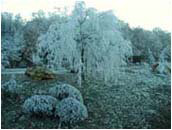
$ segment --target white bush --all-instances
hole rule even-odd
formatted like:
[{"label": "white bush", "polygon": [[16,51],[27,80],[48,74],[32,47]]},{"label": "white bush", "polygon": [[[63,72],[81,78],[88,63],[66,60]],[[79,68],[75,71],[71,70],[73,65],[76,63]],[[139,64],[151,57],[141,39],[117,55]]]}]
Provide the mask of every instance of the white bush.
[{"label": "white bush", "polygon": [[72,86],[68,84],[61,84],[63,85],[58,85],[49,89],[49,93],[50,95],[55,97],[59,100],[61,100],[65,98],[71,97],[81,102],[82,103],[83,103],[83,99],[81,94],[79,90]]},{"label": "white bush", "polygon": [[5,92],[17,93],[19,85],[18,87],[17,83],[15,79],[15,77],[16,76],[12,75],[12,78],[8,81],[3,84],[2,85],[2,90],[7,91]]},{"label": "white bush", "polygon": [[81,121],[87,118],[88,116],[87,108],[81,103],[75,99],[73,98],[66,98],[62,100],[56,107],[55,115],[60,117],[60,119],[62,122],[71,123],[69,124],[74,123],[75,123],[79,121]]},{"label": "white bush", "polygon": [[33,114],[40,115],[53,115],[53,110],[54,110],[56,105],[58,102],[59,101],[55,98],[51,96],[43,95],[35,95],[27,99],[24,103],[22,107],[23,108],[23,112],[31,115]]}]

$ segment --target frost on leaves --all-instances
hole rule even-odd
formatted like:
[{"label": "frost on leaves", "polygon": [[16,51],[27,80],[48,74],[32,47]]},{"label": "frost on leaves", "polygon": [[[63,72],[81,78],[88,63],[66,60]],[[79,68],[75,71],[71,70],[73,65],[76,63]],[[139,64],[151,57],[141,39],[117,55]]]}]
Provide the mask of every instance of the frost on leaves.
[{"label": "frost on leaves", "polygon": [[124,40],[120,32],[118,31],[117,26],[118,26],[116,18],[111,11],[105,12],[98,12],[94,9],[89,8],[88,10],[85,6],[83,2],[79,3],[76,3],[75,8],[71,16],[68,16],[68,18],[65,22],[59,23],[55,23],[51,25],[47,33],[39,37],[39,54],[41,61],[49,67],[55,69],[63,68],[62,63],[64,59],[68,61],[70,70],[71,69],[77,70],[78,74],[78,80],[80,85],[82,80],[86,78],[89,77],[100,79],[107,81],[117,79],[119,74],[119,67],[124,64],[125,59],[127,55],[131,55],[132,53],[131,47],[131,43]]}]

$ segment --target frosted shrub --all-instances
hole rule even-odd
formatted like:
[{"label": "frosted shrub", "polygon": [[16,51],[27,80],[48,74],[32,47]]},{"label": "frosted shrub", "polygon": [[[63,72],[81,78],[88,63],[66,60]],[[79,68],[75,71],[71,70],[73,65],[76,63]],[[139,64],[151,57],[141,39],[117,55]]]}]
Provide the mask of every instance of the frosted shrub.
[{"label": "frosted shrub", "polygon": [[59,101],[55,98],[51,96],[43,95],[35,95],[27,99],[24,103],[22,107],[23,108],[23,112],[24,112],[31,115],[33,114],[40,115],[44,114],[45,115],[53,115],[53,110],[54,110],[56,105],[58,102]]},{"label": "frosted shrub", "polygon": [[87,108],[81,103],[75,99],[73,98],[65,98],[67,99],[63,99],[56,107],[55,115],[60,117],[60,119],[62,122],[71,123],[69,124],[74,123],[75,123],[79,121],[81,121],[87,118],[88,116]]},{"label": "frosted shrub", "polygon": [[61,84],[63,85],[58,85],[49,89],[49,94],[55,97],[60,100],[65,99],[63,98],[71,97],[81,102],[82,103],[83,103],[83,99],[81,94],[79,90],[72,86],[68,84]]},{"label": "frosted shrub", "polygon": [[6,92],[17,93],[18,89],[17,87],[17,83],[15,79],[14,78],[16,77],[12,76],[12,78],[8,81],[2,85],[2,90],[4,90]]}]

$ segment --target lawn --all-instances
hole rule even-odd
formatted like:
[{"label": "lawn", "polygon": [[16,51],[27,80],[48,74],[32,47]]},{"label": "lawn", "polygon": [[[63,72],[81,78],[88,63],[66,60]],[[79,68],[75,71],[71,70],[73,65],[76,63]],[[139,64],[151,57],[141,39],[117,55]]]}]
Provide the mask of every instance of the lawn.
[{"label": "lawn", "polygon": [[[166,128],[171,128],[171,83],[170,76],[164,76],[155,74],[151,72],[147,66],[143,65],[133,65],[135,66],[124,67],[122,70],[117,83],[112,83],[104,84],[102,81],[88,80],[84,82],[82,88],[78,88],[76,82],[76,75],[68,73],[57,75],[57,79],[53,80],[45,81],[36,81],[32,80],[28,77],[23,74],[17,74],[16,79],[17,83],[22,86],[17,94],[8,93],[1,91],[1,127],[6,129],[11,128],[30,128],[34,129],[35,128],[39,129],[44,128],[44,129],[49,128],[58,128],[59,124],[59,120],[53,117],[45,117],[29,116],[22,113],[21,107],[25,100],[32,95],[39,94],[46,94],[48,89],[56,84],[63,83],[68,83],[74,86],[79,89],[82,94],[84,99],[84,103],[88,110],[88,118],[85,120],[69,126],[68,124],[62,124],[61,128],[83,128],[87,129],[100,128],[112,128],[116,129],[121,128],[157,128],[161,129]],[[11,78],[11,74],[2,74],[2,84]]]}]

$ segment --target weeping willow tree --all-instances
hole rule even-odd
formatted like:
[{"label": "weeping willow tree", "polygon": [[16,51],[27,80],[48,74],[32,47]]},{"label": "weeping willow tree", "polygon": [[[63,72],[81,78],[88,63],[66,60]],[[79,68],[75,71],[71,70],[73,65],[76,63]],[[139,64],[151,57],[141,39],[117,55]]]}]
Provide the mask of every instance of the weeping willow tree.
[{"label": "weeping willow tree", "polygon": [[112,80],[117,80],[119,73],[119,69],[121,65],[125,64],[125,59],[127,55],[131,55],[132,52],[131,47],[131,43],[123,39],[120,32],[118,30],[117,18],[113,14],[111,11],[105,12],[99,12],[95,9],[91,8],[86,8],[84,2],[77,2],[73,11],[70,16],[65,16],[65,20],[62,22],[57,22],[51,25],[47,33],[39,37],[38,42],[38,56],[41,62],[47,65],[47,67],[51,68],[55,70],[62,68],[62,64],[65,58],[67,60],[71,68],[77,70],[78,80],[79,85],[81,86],[81,81],[86,79],[86,78],[90,77],[94,79],[100,79],[106,82]]}]

